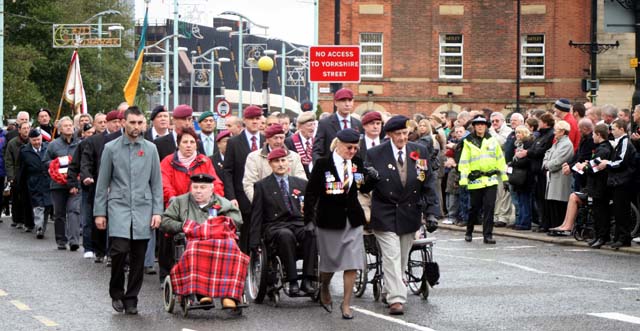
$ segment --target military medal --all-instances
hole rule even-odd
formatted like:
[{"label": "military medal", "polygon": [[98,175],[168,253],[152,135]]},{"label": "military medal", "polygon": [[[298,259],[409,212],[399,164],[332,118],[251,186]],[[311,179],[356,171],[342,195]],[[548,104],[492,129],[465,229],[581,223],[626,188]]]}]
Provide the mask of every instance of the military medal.
[{"label": "military medal", "polygon": [[425,176],[426,177],[424,172],[423,171],[419,171],[418,176],[418,180],[422,182],[423,181],[425,180]]},{"label": "military medal", "polygon": [[327,183],[334,182],[335,182],[335,177],[331,174],[332,173],[328,171],[326,172],[325,173],[325,179]]}]

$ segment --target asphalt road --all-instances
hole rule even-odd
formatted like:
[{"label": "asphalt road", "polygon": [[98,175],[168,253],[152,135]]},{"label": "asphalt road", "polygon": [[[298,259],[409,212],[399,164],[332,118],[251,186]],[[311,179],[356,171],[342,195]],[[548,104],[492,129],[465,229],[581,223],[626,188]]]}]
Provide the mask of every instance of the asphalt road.
[{"label": "asphalt road", "polygon": [[337,308],[342,290],[340,281],[331,284],[335,310],[331,315],[306,298],[290,298],[283,296],[280,306],[275,308],[267,299],[263,305],[252,304],[239,318],[220,310],[194,311],[185,319],[179,313],[169,314],[162,309],[161,290],[156,276],[146,276],[138,307],[141,313],[135,317],[114,313],[107,293],[109,270],[105,265],[82,259],[82,252],[57,251],[51,225],[44,240],[36,240],[34,236],[10,228],[6,219],[0,228],[0,330],[310,330],[604,330],[640,330],[640,256],[631,254],[562,246],[514,238],[497,237],[498,244],[494,246],[484,245],[479,237],[469,244],[462,241],[462,233],[442,230],[435,233],[437,240],[433,254],[440,267],[441,275],[440,284],[433,288],[427,302],[410,294],[405,316],[390,317],[382,304],[374,301],[370,285],[362,298],[353,299],[355,320],[343,321]]}]

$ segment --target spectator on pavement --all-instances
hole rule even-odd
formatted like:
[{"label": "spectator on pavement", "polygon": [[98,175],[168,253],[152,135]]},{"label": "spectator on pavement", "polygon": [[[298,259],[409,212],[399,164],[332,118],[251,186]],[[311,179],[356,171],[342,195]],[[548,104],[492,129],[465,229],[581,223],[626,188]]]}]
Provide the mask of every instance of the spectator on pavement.
[{"label": "spectator on pavement", "polygon": [[562,165],[572,159],[574,154],[573,149],[569,135],[571,128],[569,124],[565,121],[560,121],[554,124],[554,135],[555,141],[550,148],[546,152],[542,164],[542,168],[545,173],[548,180],[546,187],[545,198],[541,227],[547,230],[561,224],[566,212],[568,199],[571,192],[571,177],[562,173]]}]

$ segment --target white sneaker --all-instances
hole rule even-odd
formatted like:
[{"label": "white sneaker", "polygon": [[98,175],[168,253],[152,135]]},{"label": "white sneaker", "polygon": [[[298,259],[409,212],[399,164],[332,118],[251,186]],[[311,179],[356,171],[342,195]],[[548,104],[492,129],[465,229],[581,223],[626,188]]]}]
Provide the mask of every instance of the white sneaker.
[{"label": "white sneaker", "polygon": [[443,219],[442,224],[450,225],[454,224],[453,220],[448,218],[444,220]]},{"label": "white sneaker", "polygon": [[632,239],[633,242],[640,244],[640,237],[635,237],[637,238]]},{"label": "white sneaker", "polygon": [[91,259],[95,258],[95,256],[93,252],[89,251],[87,252],[85,252],[83,256],[86,259]]}]

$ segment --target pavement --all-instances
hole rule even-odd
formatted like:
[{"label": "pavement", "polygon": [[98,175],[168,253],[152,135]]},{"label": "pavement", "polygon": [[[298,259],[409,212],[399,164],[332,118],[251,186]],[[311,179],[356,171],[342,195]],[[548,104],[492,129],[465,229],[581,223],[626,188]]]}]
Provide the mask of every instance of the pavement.
[{"label": "pavement", "polygon": [[[494,227],[493,232],[494,236],[499,236],[533,240],[560,245],[590,248],[585,241],[578,241],[573,238],[573,236],[550,236],[544,233],[529,231],[518,231],[504,227]],[[630,247],[622,247],[617,251],[635,254],[640,254],[640,246],[636,243],[632,243]],[[454,231],[465,232],[467,228],[454,225],[450,225],[439,223],[439,228]],[[482,226],[477,224],[474,228],[474,233],[478,233],[482,234]],[[602,246],[602,249],[615,251],[615,250],[607,246]]]}]

